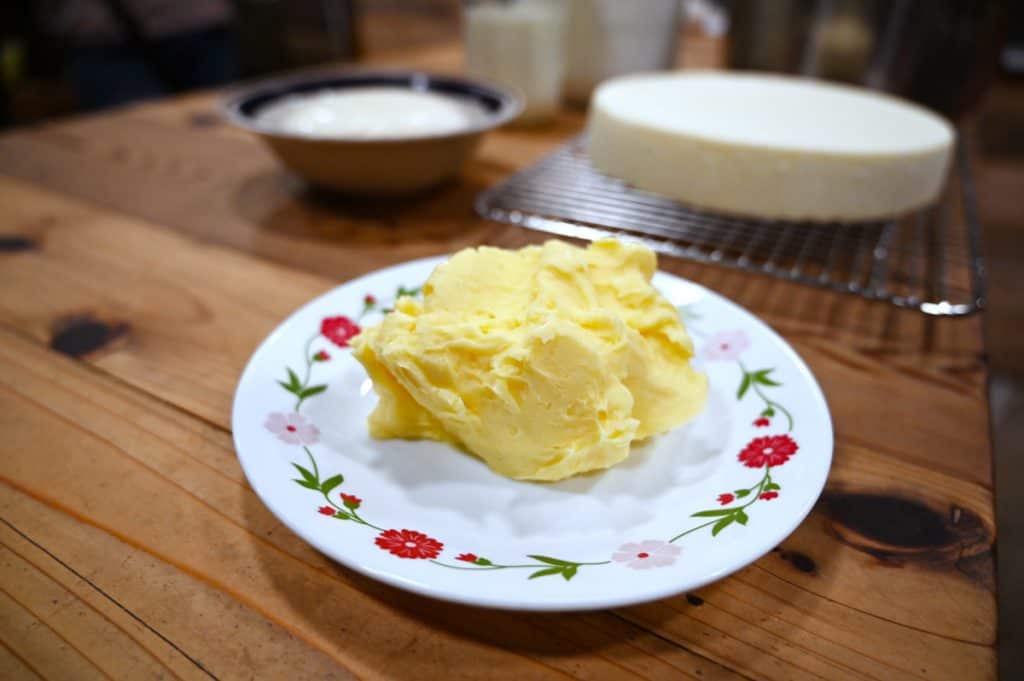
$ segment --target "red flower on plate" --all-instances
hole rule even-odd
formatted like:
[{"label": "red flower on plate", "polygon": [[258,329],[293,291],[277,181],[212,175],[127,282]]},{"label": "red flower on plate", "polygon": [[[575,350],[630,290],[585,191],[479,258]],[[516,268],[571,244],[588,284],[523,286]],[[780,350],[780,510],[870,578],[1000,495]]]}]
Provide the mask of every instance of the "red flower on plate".
[{"label": "red flower on plate", "polygon": [[325,362],[331,360],[330,354],[323,350],[321,350],[313,355],[313,360],[319,362]]},{"label": "red flower on plate", "polygon": [[331,516],[335,515],[335,509],[329,506],[323,506],[318,509],[320,514]]},{"label": "red flower on plate", "polygon": [[464,553],[457,556],[456,560],[472,563],[474,563],[479,559],[476,555],[472,553]]},{"label": "red flower on plate", "polygon": [[774,491],[769,491],[761,494],[760,499],[767,501],[777,498],[779,496],[778,492]]},{"label": "red flower on plate", "polygon": [[732,502],[735,498],[734,494],[728,493],[723,493],[718,496],[717,499],[720,504],[724,506]]},{"label": "red flower on plate", "polygon": [[357,497],[358,496],[342,493],[341,492],[340,496],[342,500],[345,507],[353,510],[358,508],[361,504],[361,498]]},{"label": "red flower on plate", "polygon": [[757,468],[768,466],[778,466],[787,462],[791,456],[797,452],[799,445],[788,435],[780,435],[776,436],[766,436],[753,439],[738,455],[738,459],[748,467]]},{"label": "red flower on plate", "polygon": [[367,306],[371,306],[375,305],[377,301],[376,297],[372,294],[366,294],[364,298],[364,304]]},{"label": "red flower on plate", "polygon": [[764,417],[759,417],[752,423],[756,427],[765,427],[769,426],[771,422],[768,418]]},{"label": "red flower on plate", "polygon": [[381,548],[401,558],[418,559],[432,559],[437,557],[443,549],[443,543],[420,532],[406,529],[398,530],[392,529],[381,532],[375,540],[376,544]]},{"label": "red flower on plate", "polygon": [[348,347],[350,339],[359,334],[361,330],[359,326],[349,318],[345,316],[336,316],[322,319],[320,333],[336,345],[343,348]]}]

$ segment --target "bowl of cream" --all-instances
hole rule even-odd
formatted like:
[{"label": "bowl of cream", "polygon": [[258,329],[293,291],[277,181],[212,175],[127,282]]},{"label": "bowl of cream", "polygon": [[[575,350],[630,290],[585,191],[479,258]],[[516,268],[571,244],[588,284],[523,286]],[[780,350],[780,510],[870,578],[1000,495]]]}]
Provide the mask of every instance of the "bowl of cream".
[{"label": "bowl of cream", "polygon": [[261,82],[235,91],[223,103],[227,119],[259,136],[288,168],[316,186],[350,194],[370,196],[395,196],[412,194],[440,184],[454,177],[475,149],[483,133],[514,118],[522,108],[521,99],[513,93],[481,81],[409,71],[374,72],[352,71],[310,74]]}]

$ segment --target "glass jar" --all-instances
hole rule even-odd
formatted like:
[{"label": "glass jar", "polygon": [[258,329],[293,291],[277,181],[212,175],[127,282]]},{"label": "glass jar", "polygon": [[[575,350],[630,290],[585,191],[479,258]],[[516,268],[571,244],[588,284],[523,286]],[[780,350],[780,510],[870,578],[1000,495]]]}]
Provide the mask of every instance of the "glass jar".
[{"label": "glass jar", "polygon": [[569,0],[568,11],[566,98],[575,103],[585,104],[595,86],[605,79],[634,72],[671,69],[675,64],[680,30],[680,1],[675,0]]},{"label": "glass jar", "polygon": [[565,74],[565,32],[566,0],[478,0],[463,3],[464,44],[470,73],[518,91],[525,99],[525,107],[516,122],[520,124],[534,124],[548,121],[560,105]]}]

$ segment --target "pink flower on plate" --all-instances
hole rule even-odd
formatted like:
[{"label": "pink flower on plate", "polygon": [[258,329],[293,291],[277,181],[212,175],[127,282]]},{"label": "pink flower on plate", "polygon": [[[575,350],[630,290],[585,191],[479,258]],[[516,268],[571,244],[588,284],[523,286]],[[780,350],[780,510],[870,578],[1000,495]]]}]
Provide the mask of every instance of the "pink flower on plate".
[{"label": "pink flower on plate", "polygon": [[750,342],[743,330],[733,330],[716,333],[703,348],[703,355],[709,360],[735,361],[750,346]]},{"label": "pink flower on plate", "polygon": [[623,563],[628,567],[634,569],[647,569],[667,566],[673,564],[681,552],[680,547],[660,540],[647,540],[639,542],[632,542],[624,544],[612,556],[613,561]]},{"label": "pink flower on plate", "polygon": [[286,413],[274,412],[267,416],[264,426],[281,440],[289,444],[302,445],[312,445],[319,441],[319,431],[310,421],[300,414],[293,412]]}]

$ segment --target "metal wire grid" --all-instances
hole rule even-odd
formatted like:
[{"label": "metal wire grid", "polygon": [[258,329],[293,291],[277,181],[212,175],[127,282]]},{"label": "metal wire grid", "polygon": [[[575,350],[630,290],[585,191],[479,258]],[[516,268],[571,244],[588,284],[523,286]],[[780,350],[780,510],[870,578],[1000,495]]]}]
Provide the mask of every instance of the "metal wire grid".
[{"label": "metal wire grid", "polygon": [[706,262],[710,262],[883,301],[931,315],[960,316],[972,313],[983,307],[983,267],[973,191],[965,149],[960,144],[947,190],[938,204],[895,221],[817,224],[729,217],[689,208],[675,201],[637,190],[594,170],[588,161],[582,136],[577,137],[537,163],[481,194],[476,201],[477,212],[488,218],[565,236],[592,240],[613,235],[638,240],[665,254]]}]

